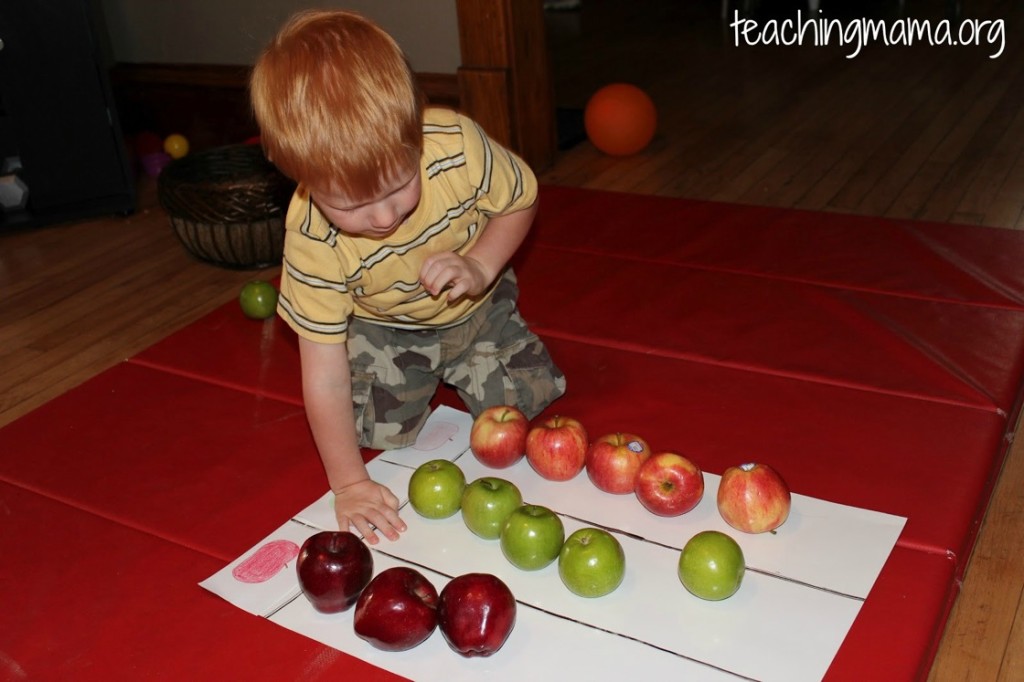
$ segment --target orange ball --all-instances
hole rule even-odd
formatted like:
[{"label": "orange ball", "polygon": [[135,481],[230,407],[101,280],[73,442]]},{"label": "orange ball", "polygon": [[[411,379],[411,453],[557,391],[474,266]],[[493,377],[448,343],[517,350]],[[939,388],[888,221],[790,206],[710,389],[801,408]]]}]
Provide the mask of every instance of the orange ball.
[{"label": "orange ball", "polygon": [[584,113],[584,126],[591,143],[604,153],[615,156],[627,156],[639,152],[649,144],[655,133],[657,124],[657,111],[651,98],[641,89],[633,85],[617,82],[603,87],[593,94],[587,104]]}]

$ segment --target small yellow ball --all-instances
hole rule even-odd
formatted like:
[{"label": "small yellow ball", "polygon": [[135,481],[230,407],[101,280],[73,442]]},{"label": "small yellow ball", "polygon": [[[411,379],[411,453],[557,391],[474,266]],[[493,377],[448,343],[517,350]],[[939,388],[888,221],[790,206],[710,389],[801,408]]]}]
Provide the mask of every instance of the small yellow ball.
[{"label": "small yellow ball", "polygon": [[183,157],[189,152],[189,142],[183,135],[175,133],[167,136],[164,141],[164,151],[175,160]]}]

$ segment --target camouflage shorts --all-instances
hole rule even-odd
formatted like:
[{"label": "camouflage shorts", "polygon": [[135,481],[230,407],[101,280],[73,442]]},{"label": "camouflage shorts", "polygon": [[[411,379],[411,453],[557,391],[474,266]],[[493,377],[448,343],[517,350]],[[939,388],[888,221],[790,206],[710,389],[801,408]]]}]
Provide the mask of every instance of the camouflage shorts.
[{"label": "camouflage shorts", "polygon": [[498,283],[492,296],[467,320],[453,327],[414,331],[398,329],[352,320],[349,327],[348,346],[352,376],[353,406],[361,446],[382,449],[391,449],[411,445],[429,414],[429,404],[441,380],[454,387],[474,416],[487,407],[502,404],[516,405],[531,419],[565,391],[565,377],[554,364],[541,340],[530,331],[516,308],[518,289],[514,275],[509,269]]}]

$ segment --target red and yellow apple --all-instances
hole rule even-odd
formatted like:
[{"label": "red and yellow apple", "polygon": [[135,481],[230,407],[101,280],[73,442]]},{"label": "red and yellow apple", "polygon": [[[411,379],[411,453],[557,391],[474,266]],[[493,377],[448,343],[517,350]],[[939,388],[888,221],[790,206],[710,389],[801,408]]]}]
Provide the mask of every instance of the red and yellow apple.
[{"label": "red and yellow apple", "polygon": [[634,492],[636,474],[640,467],[651,455],[651,451],[646,441],[637,435],[628,433],[615,433],[602,436],[591,443],[585,457],[585,468],[590,479],[596,487],[603,491],[615,494],[625,494]]},{"label": "red and yellow apple", "polygon": [[635,487],[635,494],[643,506],[653,513],[660,516],[678,516],[691,510],[699,503],[703,496],[705,487],[702,470],[691,460],[677,453],[671,452],[664,452],[650,456],[640,467],[636,474]]},{"label": "red and yellow apple", "polygon": [[588,445],[587,431],[579,421],[571,417],[553,416],[532,427],[528,433],[526,445],[526,457],[533,469],[544,478],[555,481],[564,481],[572,479],[583,469]]},{"label": "red and yellow apple", "polygon": [[791,505],[791,494],[788,486],[779,474],[767,464],[746,463],[727,469],[722,475],[718,490],[717,503],[721,516],[732,527],[747,533],[761,533],[775,530],[787,520]]},{"label": "red and yellow apple", "polygon": [[518,462],[525,454],[526,440],[529,429],[529,420],[517,407],[503,405],[489,407],[479,414],[474,420],[470,435],[470,444],[472,452],[482,464],[495,468],[506,468]]}]

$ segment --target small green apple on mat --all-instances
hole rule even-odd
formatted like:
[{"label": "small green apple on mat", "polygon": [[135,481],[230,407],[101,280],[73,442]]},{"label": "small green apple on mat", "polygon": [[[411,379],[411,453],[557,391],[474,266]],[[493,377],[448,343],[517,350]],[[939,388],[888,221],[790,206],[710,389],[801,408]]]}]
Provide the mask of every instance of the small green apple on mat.
[{"label": "small green apple on mat", "polygon": [[247,283],[242,287],[239,296],[239,303],[244,315],[249,318],[259,320],[267,319],[273,316],[276,310],[278,298],[278,293],[275,287],[267,281],[255,280]]}]

